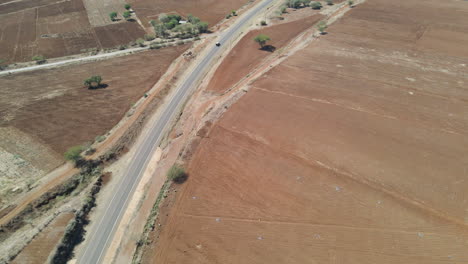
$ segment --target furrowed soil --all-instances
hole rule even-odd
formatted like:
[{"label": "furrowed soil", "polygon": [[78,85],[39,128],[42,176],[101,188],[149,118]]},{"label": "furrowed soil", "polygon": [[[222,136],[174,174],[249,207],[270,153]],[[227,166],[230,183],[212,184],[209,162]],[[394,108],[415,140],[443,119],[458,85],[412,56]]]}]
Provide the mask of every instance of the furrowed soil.
[{"label": "furrowed soil", "polygon": [[177,13],[185,17],[189,14],[199,17],[203,21],[208,22],[210,26],[213,26],[220,21],[233,10],[236,10],[250,1],[246,0],[220,0],[216,1],[210,0],[201,0],[194,2],[190,0],[132,0],[127,2],[132,3],[132,7],[137,14],[143,25],[150,27],[150,20],[158,20],[158,16],[163,13]]},{"label": "furrowed soil", "polygon": [[[28,189],[27,185],[33,183],[43,175],[63,162],[63,154],[69,147],[94,141],[97,136],[104,135],[124,117],[125,113],[160,79],[174,59],[187,49],[188,45],[174,47],[148,51],[101,61],[63,67],[56,69],[41,70],[1,77],[0,102],[0,159],[0,172],[6,172],[1,179],[2,187],[2,196],[7,193],[13,194]],[[105,88],[89,89],[83,86],[83,81],[93,75],[102,75]],[[1,201],[1,205],[7,201]]]},{"label": "furrowed soil", "polygon": [[[0,58],[9,63],[27,61],[31,61],[33,56],[42,55],[48,58],[52,58],[87,52],[92,49],[98,49],[114,47],[121,44],[127,44],[143,36],[145,32],[138,23],[125,21],[109,25],[101,24],[97,26],[89,22],[88,15],[82,0],[57,1],[49,0],[39,1],[13,1],[0,4],[0,48]],[[106,13],[105,18],[110,21]]]},{"label": "furrowed soil", "polygon": [[[266,28],[252,31],[245,35],[232,50],[217,69],[207,89],[209,91],[220,93],[231,87],[260,64],[261,60],[270,55],[273,50],[281,48],[293,38],[306,29],[309,28],[323,18],[319,13],[305,18],[287,23],[276,25]],[[269,50],[261,49],[258,43],[254,42],[254,38],[260,34],[264,34],[272,38],[267,43]],[[306,10],[312,13],[314,10]]]},{"label": "furrowed soil", "polygon": [[14,264],[25,264],[46,263],[49,256],[54,249],[62,238],[65,232],[67,226],[70,221],[74,217],[74,213],[64,213],[60,215],[47,227],[24,248],[20,253],[11,263]]},{"label": "furrowed soil", "polygon": [[368,0],[353,9],[328,29],[328,33],[287,59],[251,85],[250,90],[225,113],[201,142],[188,168],[189,178],[183,185],[155,247],[145,263],[349,263],[364,264],[407,263],[434,264],[451,263],[460,264],[468,262],[468,199],[467,195],[468,99],[466,66],[468,37],[468,7],[463,1]]}]

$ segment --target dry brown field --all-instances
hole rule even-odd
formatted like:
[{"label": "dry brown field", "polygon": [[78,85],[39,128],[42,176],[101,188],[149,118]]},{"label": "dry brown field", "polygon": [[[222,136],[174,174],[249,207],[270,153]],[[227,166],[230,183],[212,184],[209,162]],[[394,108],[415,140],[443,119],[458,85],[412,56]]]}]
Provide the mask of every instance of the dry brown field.
[{"label": "dry brown field", "polygon": [[170,13],[174,12],[184,16],[192,14],[208,22],[211,27],[224,18],[228,14],[233,10],[235,10],[248,3],[248,0],[224,0],[220,1],[208,0],[200,0],[196,1],[190,0],[130,0],[127,2],[131,3],[133,8],[144,26],[147,26],[151,20],[157,20],[159,15],[162,13]]},{"label": "dry brown field", "polygon": [[[262,50],[257,42],[252,41],[257,35],[262,34],[267,35],[272,39],[266,43],[274,49],[280,49],[293,38],[306,29],[309,28],[323,18],[319,13],[311,16],[291,22],[251,31],[242,38],[239,42],[230,52],[227,57],[217,69],[207,89],[209,91],[221,93],[228,89],[254,69],[260,64],[262,59],[266,58],[273,50]],[[312,11],[310,9],[306,11]]]},{"label": "dry brown field", "polygon": [[[26,61],[30,61],[34,55],[44,55],[47,59],[81,53],[93,48],[110,48],[133,41],[143,36],[145,32],[138,23],[123,21],[109,25],[93,27],[88,20],[88,15],[82,0],[68,0],[62,1],[43,0],[39,1],[22,1],[0,4],[0,55],[0,59],[6,60],[8,63]],[[107,13],[104,19],[108,19]]]},{"label": "dry brown field", "polygon": [[468,172],[468,110],[467,69],[468,19],[468,7],[463,1],[367,0],[364,4],[358,5],[328,29],[328,33],[286,60],[254,83],[248,93],[229,109],[202,141],[188,168],[189,180],[183,185],[148,263],[296,263],[391,264],[398,263],[419,264],[468,263]]},{"label": "dry brown field", "polygon": [[[94,141],[96,136],[104,135],[119,122],[132,105],[148,91],[166,71],[172,61],[189,47],[186,45],[156,50],[95,62],[63,67],[56,69],[42,70],[0,77],[0,154],[1,192],[0,209],[17,193],[14,189],[18,186],[18,193],[25,189],[27,184],[31,184],[63,162],[63,154],[69,147]],[[107,87],[102,89],[90,90],[83,86],[83,80],[93,75],[101,75]]]}]

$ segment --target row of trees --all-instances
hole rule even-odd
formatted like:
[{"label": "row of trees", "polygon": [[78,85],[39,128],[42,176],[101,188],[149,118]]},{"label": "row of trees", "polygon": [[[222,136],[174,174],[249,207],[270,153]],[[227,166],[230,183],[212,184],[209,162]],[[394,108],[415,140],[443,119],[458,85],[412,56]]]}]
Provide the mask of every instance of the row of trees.
[{"label": "row of trees", "polygon": [[[130,12],[131,6],[131,5],[127,3],[127,4],[124,5],[124,7],[126,10],[122,15],[124,19],[128,20],[131,16],[131,10]],[[118,16],[118,13],[114,11],[109,14],[111,21],[116,21]]]}]

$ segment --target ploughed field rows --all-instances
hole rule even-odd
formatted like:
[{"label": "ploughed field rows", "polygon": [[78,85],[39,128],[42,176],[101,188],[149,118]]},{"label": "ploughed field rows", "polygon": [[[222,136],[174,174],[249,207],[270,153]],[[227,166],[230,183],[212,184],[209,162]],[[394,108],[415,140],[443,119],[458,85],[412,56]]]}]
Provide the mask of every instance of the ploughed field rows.
[{"label": "ploughed field rows", "polygon": [[[276,25],[270,27],[252,31],[247,34],[240,41],[230,52],[227,57],[217,69],[207,89],[207,90],[219,93],[224,92],[231,87],[236,84],[239,80],[257,67],[262,60],[271,54],[272,50],[281,48],[304,30],[309,28],[323,18],[319,13],[293,22]],[[272,39],[268,43],[270,50],[264,50],[260,49],[258,44],[252,40],[259,34],[267,34]]]},{"label": "ploughed field rows", "polygon": [[[98,27],[93,27],[89,22],[86,10],[82,0],[68,0],[62,1],[43,0],[39,1],[16,1],[0,4],[0,39],[0,58],[8,62],[29,61],[36,55],[42,55],[48,58],[58,57],[86,52],[92,49],[110,48],[122,44],[127,44],[132,41],[143,36],[145,32],[137,23],[129,22],[123,22],[113,25]],[[113,34],[109,37],[109,30]],[[105,19],[109,19],[107,13]],[[118,31],[115,26],[119,26]]]},{"label": "ploughed field rows", "polygon": [[462,1],[367,0],[329,28],[328,33],[291,57],[254,83],[248,93],[229,109],[202,141],[189,166],[190,177],[180,192],[159,240],[153,258],[154,263],[341,263],[378,264],[389,263],[459,264],[468,262],[468,201],[467,192],[468,128],[467,53],[463,47],[468,45],[467,5]]},{"label": "ploughed field rows", "polygon": [[[63,154],[70,147],[94,141],[97,136],[105,135],[111,128],[117,124],[137,100],[156,83],[175,59],[188,47],[184,45],[125,56],[101,61],[46,70],[41,70],[1,77],[0,104],[0,170],[2,173],[0,198],[9,193],[8,199],[0,200],[0,206],[17,194],[28,189],[28,184],[33,184],[42,176],[63,162]],[[97,74],[101,75],[104,83],[108,87],[97,89],[88,89],[82,84],[85,79]]]}]

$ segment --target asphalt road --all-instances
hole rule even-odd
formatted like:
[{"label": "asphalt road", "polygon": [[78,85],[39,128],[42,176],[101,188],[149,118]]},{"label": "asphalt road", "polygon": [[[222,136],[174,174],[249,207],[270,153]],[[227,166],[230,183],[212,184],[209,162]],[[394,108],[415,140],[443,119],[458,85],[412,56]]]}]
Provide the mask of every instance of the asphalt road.
[{"label": "asphalt road", "polygon": [[[89,232],[87,241],[83,249],[78,255],[77,263],[84,264],[89,264],[106,262],[104,258],[106,250],[111,242],[117,227],[128,205],[129,199],[131,198],[152,155],[159,144],[162,137],[170,125],[171,121],[179,111],[188,96],[198,82],[209,69],[215,60],[219,59],[218,57],[223,47],[217,47],[213,45],[201,62],[197,65],[184,81],[178,86],[175,94],[164,110],[159,120],[154,123],[150,131],[142,144],[140,144],[125,173],[123,178],[116,187],[112,199],[103,207],[99,207],[99,210],[106,210],[102,218],[94,220],[98,221],[98,225]],[[249,23],[256,14],[266,9],[268,5],[274,2],[274,0],[265,0],[242,15],[237,22],[220,35],[219,42],[223,45],[229,45],[230,41],[233,41],[242,28]]]}]

